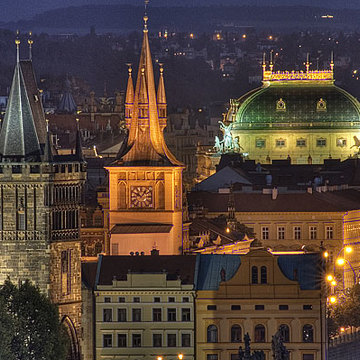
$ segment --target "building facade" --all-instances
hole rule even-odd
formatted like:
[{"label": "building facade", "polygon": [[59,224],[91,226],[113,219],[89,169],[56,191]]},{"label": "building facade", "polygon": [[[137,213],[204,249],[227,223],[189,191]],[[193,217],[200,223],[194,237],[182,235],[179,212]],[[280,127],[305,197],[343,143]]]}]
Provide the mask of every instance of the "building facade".
[{"label": "building facade", "polygon": [[177,160],[168,149],[165,142],[163,132],[166,125],[167,115],[167,109],[162,66],[160,72],[159,84],[156,95],[152,61],[149,44],[147,24],[147,16],[144,20],[143,41],[135,90],[133,86],[131,66],[129,70],[129,75],[125,105],[125,116],[128,132],[127,140],[123,144],[120,149],[115,162],[105,168],[109,171],[109,219],[110,243],[109,250],[112,255],[127,255],[131,253],[149,253],[154,248],[158,249],[162,255],[180,254],[182,250],[182,173],[184,165]]},{"label": "building facade", "polygon": [[325,300],[321,294],[321,279],[319,267],[322,254],[275,256],[258,247],[243,256],[227,255],[201,255],[199,267],[199,277],[197,281],[196,314],[196,332],[197,336],[196,355],[197,360],[239,360],[239,346],[244,350],[244,335],[248,333],[251,338],[251,350],[264,351],[266,360],[272,359],[271,343],[272,337],[281,328],[284,344],[289,351],[291,360],[325,360]]},{"label": "building facade", "polygon": [[71,359],[80,359],[79,339],[81,320],[81,283],[79,225],[79,211],[82,198],[82,190],[86,175],[86,165],[82,157],[80,134],[77,138],[76,153],[70,156],[59,156],[54,152],[47,129],[38,89],[36,83],[31,60],[20,60],[18,54],[8,104],[0,135],[0,254],[0,283],[8,278],[15,283],[28,279],[39,287],[44,294],[49,295],[52,301],[59,306],[59,312],[69,334],[71,347],[69,355]]}]

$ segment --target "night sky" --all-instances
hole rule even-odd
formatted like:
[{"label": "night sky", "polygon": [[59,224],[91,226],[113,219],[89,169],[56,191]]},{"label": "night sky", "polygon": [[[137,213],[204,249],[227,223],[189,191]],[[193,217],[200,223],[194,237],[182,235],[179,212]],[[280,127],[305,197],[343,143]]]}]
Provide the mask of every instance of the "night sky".
[{"label": "night sky", "polygon": [[[46,1],[42,0],[1,0],[1,15],[0,22],[7,22],[22,19],[30,18],[37,13],[62,7],[87,5],[88,4],[122,4],[143,5],[143,0],[50,0]],[[185,6],[212,5],[265,5],[269,6],[296,5],[307,5],[323,7],[344,8],[360,8],[360,0],[271,0],[273,1],[265,0],[153,0],[149,2],[151,6]]]}]

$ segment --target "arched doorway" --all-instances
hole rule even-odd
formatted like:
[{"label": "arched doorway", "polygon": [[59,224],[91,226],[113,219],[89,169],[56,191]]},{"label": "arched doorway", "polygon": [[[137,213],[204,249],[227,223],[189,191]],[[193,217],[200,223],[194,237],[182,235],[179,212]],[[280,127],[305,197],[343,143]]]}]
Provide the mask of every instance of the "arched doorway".
[{"label": "arched doorway", "polygon": [[62,318],[61,322],[65,327],[68,335],[69,337],[69,349],[68,353],[67,360],[80,360],[80,351],[79,342],[75,326],[71,319],[66,315]]}]

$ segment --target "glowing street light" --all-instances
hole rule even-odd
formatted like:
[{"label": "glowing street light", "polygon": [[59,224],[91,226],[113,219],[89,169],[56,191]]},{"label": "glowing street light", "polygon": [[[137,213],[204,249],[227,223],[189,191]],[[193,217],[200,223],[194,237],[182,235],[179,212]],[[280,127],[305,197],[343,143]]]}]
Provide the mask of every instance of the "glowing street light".
[{"label": "glowing street light", "polygon": [[333,275],[329,274],[328,276],[327,274],[326,280],[330,282],[334,280],[334,279]]},{"label": "glowing street light", "polygon": [[163,357],[161,356],[157,356],[157,360],[163,360]]},{"label": "glowing street light", "polygon": [[336,286],[337,284],[338,283],[334,280],[330,282],[332,283],[331,284],[332,286]]},{"label": "glowing street light", "polygon": [[346,253],[350,254],[353,250],[354,249],[350,246],[347,246],[344,248]]},{"label": "glowing street light", "polygon": [[330,295],[329,300],[331,304],[334,304],[338,301],[337,300],[335,296],[331,296]]},{"label": "glowing street light", "polygon": [[325,257],[323,258],[328,258],[329,256],[329,255],[328,251],[324,251],[323,256]]},{"label": "glowing street light", "polygon": [[181,360],[183,359],[183,354],[181,353],[179,354],[178,355],[178,359]]},{"label": "glowing street light", "polygon": [[345,259],[343,258],[339,258],[336,260],[336,264],[339,266],[344,266],[345,262]]}]

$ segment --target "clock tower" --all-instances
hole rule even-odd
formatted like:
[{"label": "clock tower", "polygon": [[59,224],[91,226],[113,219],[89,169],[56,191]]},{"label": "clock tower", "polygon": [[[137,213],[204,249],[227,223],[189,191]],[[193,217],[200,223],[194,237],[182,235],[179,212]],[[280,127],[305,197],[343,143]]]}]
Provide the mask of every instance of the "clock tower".
[{"label": "clock tower", "polygon": [[158,249],[162,255],[180,254],[182,250],[182,172],[185,166],[176,159],[166,146],[163,134],[167,119],[167,108],[162,65],[160,63],[160,74],[158,88],[156,93],[152,61],[149,44],[147,24],[148,17],[144,16],[143,40],[135,90],[133,86],[132,70],[130,65],[125,105],[125,118],[128,131],[128,135],[121,147],[114,163],[107,167],[109,174],[109,230],[110,236],[106,252],[112,255],[149,254],[152,249]]}]

